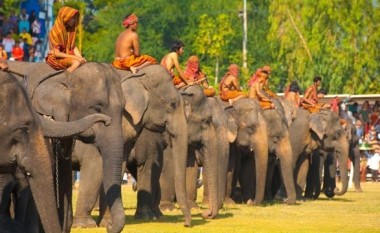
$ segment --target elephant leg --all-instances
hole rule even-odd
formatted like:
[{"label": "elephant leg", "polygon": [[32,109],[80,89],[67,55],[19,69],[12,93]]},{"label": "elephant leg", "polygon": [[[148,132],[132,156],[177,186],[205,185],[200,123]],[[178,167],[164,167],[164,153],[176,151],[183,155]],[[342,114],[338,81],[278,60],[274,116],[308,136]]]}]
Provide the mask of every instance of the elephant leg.
[{"label": "elephant leg", "polygon": [[307,181],[305,191],[305,198],[310,199],[317,199],[320,193],[320,186],[321,186],[319,177],[320,157],[320,153],[318,149],[312,151],[311,158],[311,163],[307,176]]},{"label": "elephant leg", "polygon": [[163,211],[172,211],[175,207],[174,202],[175,196],[174,175],[174,167],[172,151],[170,147],[167,147],[164,151],[162,172],[160,178],[161,195],[160,206],[160,210]]},{"label": "elephant leg", "polygon": [[272,184],[274,177],[275,168],[276,164],[276,156],[272,154],[270,154],[268,158],[268,165],[266,183],[265,188],[265,192],[264,199],[270,201],[272,201],[274,196],[272,192]]},{"label": "elephant leg", "polygon": [[99,193],[100,188],[102,183],[103,174],[102,163],[102,159],[97,148],[91,144],[85,144],[80,142],[76,142],[76,146],[78,146],[78,156],[80,156],[80,172],[81,176],[75,215],[73,221],[73,228],[93,228],[97,226],[96,223],[91,216],[91,212],[95,206]]},{"label": "elephant leg", "polygon": [[11,214],[10,210],[11,202],[11,195],[16,185],[16,182],[14,176],[10,174],[4,173],[6,174],[0,174],[0,198],[1,196],[0,203],[0,219],[11,219]]},{"label": "elephant leg", "polygon": [[[229,205],[234,205],[235,203],[236,202],[232,199],[233,193],[234,191],[236,186],[237,178],[234,183],[234,177],[235,166],[236,161],[238,161],[240,162],[240,158],[239,160],[237,160],[236,149],[234,145],[231,145],[230,148],[229,158],[227,171],[226,186],[225,196],[224,200],[224,204]],[[233,182],[235,185],[235,186],[233,186]],[[223,185],[225,184],[221,184],[219,185]]]},{"label": "elephant leg", "polygon": [[324,192],[327,197],[331,198],[335,195],[334,190],[336,186],[336,173],[336,161],[333,154],[332,153],[328,153],[325,161],[324,174]]},{"label": "elephant leg", "polygon": [[307,157],[308,156],[302,155],[299,159],[297,166],[299,168],[295,170],[299,172],[295,174],[297,175],[296,179],[297,183],[296,188],[297,199],[302,199],[302,195],[305,187],[306,182],[306,178],[309,167],[309,161]]},{"label": "elephant leg", "polygon": [[251,168],[255,167],[255,162],[253,158],[249,156],[246,157],[242,159],[242,160],[239,177],[239,182],[241,187],[242,199],[244,203],[253,203],[254,198],[255,182],[255,174]]},{"label": "elephant leg", "polygon": [[197,192],[197,185],[198,169],[198,165],[196,161],[195,152],[194,148],[189,148],[188,159],[187,163],[186,174],[186,190],[189,206],[192,209],[198,209],[199,207],[197,203],[196,204]]},{"label": "elephant leg", "polygon": [[163,216],[157,205],[158,201],[156,199],[160,197],[159,182],[159,178],[161,174],[162,166],[162,154],[163,148],[162,134],[145,129],[144,128],[141,134],[135,144],[135,156],[138,166],[138,170],[137,175],[138,179],[137,186],[137,206],[135,214],[135,219],[153,219],[160,218]]}]

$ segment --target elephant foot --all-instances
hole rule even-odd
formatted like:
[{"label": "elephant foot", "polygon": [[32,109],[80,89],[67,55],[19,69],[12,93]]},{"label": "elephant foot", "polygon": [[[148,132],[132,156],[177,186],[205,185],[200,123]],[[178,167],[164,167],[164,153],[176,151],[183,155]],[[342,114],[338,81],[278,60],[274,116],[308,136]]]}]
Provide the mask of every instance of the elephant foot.
[{"label": "elephant foot", "polygon": [[192,201],[188,201],[189,207],[191,210],[195,210],[199,209],[199,206],[196,202]]},{"label": "elephant foot", "polygon": [[98,222],[98,226],[100,227],[107,228],[108,225],[112,223],[111,222],[112,220],[110,215],[104,215],[100,222]]},{"label": "elephant foot", "polygon": [[163,219],[164,215],[163,214],[160,210],[159,208],[153,210],[154,215],[154,219]]},{"label": "elephant foot", "polygon": [[142,207],[137,209],[136,210],[134,217],[135,219],[146,220],[151,220],[156,219],[156,217],[154,213],[150,208],[146,207]]},{"label": "elephant foot", "polygon": [[202,205],[208,205],[209,204],[209,200],[207,196],[204,196],[202,201]]},{"label": "elephant foot", "polygon": [[97,226],[96,222],[93,220],[91,216],[87,216],[79,217],[75,216],[73,220],[72,228],[96,228]]},{"label": "elephant foot", "polygon": [[296,204],[296,200],[292,198],[293,199],[286,198],[282,201],[286,204],[291,205],[295,205]]},{"label": "elephant foot", "polygon": [[232,198],[228,197],[225,198],[223,203],[228,206],[229,204],[229,206],[236,205],[236,203]]},{"label": "elephant foot", "polygon": [[202,218],[207,219],[214,219],[216,216],[216,214],[213,215],[212,211],[208,209],[206,210],[202,213]]},{"label": "elephant foot", "polygon": [[172,211],[176,208],[175,207],[174,203],[166,201],[163,201],[161,202],[159,207],[161,211],[166,212]]}]

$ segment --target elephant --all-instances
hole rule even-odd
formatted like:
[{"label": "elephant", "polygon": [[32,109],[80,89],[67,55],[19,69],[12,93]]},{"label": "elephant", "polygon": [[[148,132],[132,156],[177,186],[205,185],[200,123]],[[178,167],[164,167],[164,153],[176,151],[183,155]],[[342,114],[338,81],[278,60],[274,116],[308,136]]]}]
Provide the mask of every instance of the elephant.
[{"label": "elephant", "polygon": [[[113,70],[101,63],[89,62],[81,66],[72,73],[65,71],[55,71],[48,65],[44,63],[14,62],[9,62],[9,70],[21,74],[27,83],[27,89],[33,107],[39,114],[48,116],[57,121],[73,121],[95,113],[101,113],[113,118],[109,125],[98,123],[76,137],[82,141],[95,143],[100,152],[103,162],[103,186],[106,194],[107,204],[110,208],[113,223],[107,226],[107,232],[121,232],[125,224],[124,210],[121,197],[121,164],[123,160],[123,148],[122,113],[125,104],[119,79]],[[55,141],[54,148],[62,154],[57,157],[58,171],[53,174],[58,174],[60,181],[57,188],[59,218],[64,232],[69,232],[72,224],[72,216],[71,197],[72,193],[71,162],[70,156],[72,151],[73,143],[72,136]]]},{"label": "elephant", "polygon": [[[32,230],[38,229],[38,219],[31,215],[38,212],[45,232],[61,232],[61,227],[59,222],[54,189],[52,161],[53,153],[50,143],[45,137],[53,138],[62,137],[69,137],[85,131],[98,122],[103,122],[109,124],[110,118],[104,115],[98,114],[93,114],[74,122],[57,122],[44,118],[37,114],[33,108],[26,92],[16,77],[5,72],[0,72],[0,155],[0,232],[35,232]],[[19,192],[14,195],[15,204],[13,213],[14,221],[10,215],[11,210],[9,210],[11,193],[15,190]],[[31,191],[34,200],[33,204],[27,197]],[[27,206],[37,208],[36,212],[31,209],[26,210]]]},{"label": "elephant", "polygon": [[[260,136],[267,136],[268,144],[268,154],[267,165],[262,165],[267,167],[268,170],[264,179],[265,187],[265,198],[268,200],[272,200],[274,196],[272,193],[272,187],[276,158],[279,158],[279,163],[281,175],[283,181],[288,195],[287,199],[285,200],[287,204],[295,204],[296,196],[294,182],[292,152],[289,136],[289,132],[288,119],[282,106],[279,99],[273,99],[276,103],[276,109],[267,109],[265,110],[257,109],[258,103],[254,100],[245,100],[245,103],[239,103],[242,104],[248,104],[254,106],[249,110],[247,110],[246,114],[250,114],[251,118],[258,117],[256,112],[260,112],[262,116],[261,121],[264,121],[267,128],[266,132],[255,130],[254,129],[253,134],[260,134]],[[252,157],[247,156],[248,150],[242,150],[239,146],[234,148],[236,154],[231,154],[232,163],[235,164],[235,173],[234,184],[239,177],[239,182],[242,189],[244,201],[247,201],[249,205],[253,199],[252,196],[254,191],[252,187],[263,184],[258,183],[254,183],[252,178],[254,175],[252,167]],[[249,128],[243,127],[246,123],[242,120],[240,130],[242,131],[253,132]],[[260,203],[256,199],[254,203]],[[231,191],[227,192],[232,196]],[[248,103],[250,101],[256,104]],[[257,170],[255,175],[258,175]]]},{"label": "elephant", "polygon": [[[121,85],[122,92],[125,103],[123,111],[122,123],[124,152],[124,161],[137,161],[139,173],[138,178],[138,201],[135,218],[158,218],[162,215],[158,210],[155,199],[157,195],[157,190],[160,168],[156,166],[159,159],[158,155],[162,149],[160,142],[160,134],[167,131],[171,141],[171,145],[176,155],[173,159],[175,166],[177,189],[178,200],[185,217],[185,226],[191,226],[191,217],[190,210],[186,201],[185,174],[187,143],[187,131],[186,122],[182,99],[172,83],[171,78],[167,71],[161,65],[152,65],[144,67],[135,76],[129,72],[112,68],[117,75],[118,81]],[[100,214],[96,224],[91,217],[91,211],[95,204],[99,191],[102,197],[101,183],[102,176],[93,176],[94,170],[101,173],[102,167],[99,153],[91,143],[81,143],[74,149],[74,153],[78,158],[80,164],[81,176],[77,206],[73,225],[80,227],[92,227],[107,224],[109,215],[100,200]],[[153,147],[137,149],[134,154],[130,155],[133,146],[143,145],[146,140]],[[122,161],[117,165],[122,166]],[[153,144],[157,140],[157,144]]]},{"label": "elephant", "polygon": [[[312,113],[300,107],[296,112],[296,117],[292,122],[289,129],[291,142],[293,153],[293,161],[295,168],[295,174],[297,198],[300,199],[304,190],[308,173],[311,153],[313,153],[313,161],[312,162],[319,166],[320,151],[323,151],[327,153],[334,153],[334,157],[338,159],[340,168],[342,183],[342,189],[335,188],[335,173],[336,167],[334,162],[335,158],[328,160],[330,166],[324,169],[330,172],[330,174],[325,174],[325,178],[324,183],[326,196],[331,197],[335,195],[343,195],[347,190],[348,184],[347,163],[349,148],[349,144],[346,132],[340,123],[339,116],[335,113],[328,110],[322,110],[316,113]],[[326,180],[328,176],[333,177],[328,180]],[[332,178],[334,182],[331,181]]]},{"label": "elephant", "polygon": [[[212,116],[212,106],[209,98],[204,95],[203,88],[198,85],[189,86],[179,90],[185,103],[184,108],[187,121],[188,133],[187,138],[188,146],[186,176],[186,188],[187,200],[191,208],[198,207],[196,203],[196,186],[198,170],[198,164],[196,156],[196,150],[198,153],[198,160],[201,160],[207,178],[208,200],[209,208],[202,213],[202,218],[215,218],[221,206],[221,198],[220,191],[218,187],[218,183],[219,173],[218,175],[219,163],[217,153],[220,149],[216,148],[217,138],[222,136],[215,133],[221,130],[217,129],[219,121]],[[164,152],[164,159],[161,177],[160,178],[161,194],[160,209],[164,211],[174,209],[174,198],[176,197],[178,202],[178,196],[174,191],[178,184],[173,182],[177,175],[173,170],[172,160],[176,154],[169,145]],[[221,165],[223,164],[223,160],[221,160]]]},{"label": "elephant", "polygon": [[[332,152],[321,151],[317,149],[313,151],[311,159],[313,161],[310,166],[307,177],[307,181],[305,189],[305,198],[310,198],[317,199],[321,191],[321,185],[323,182],[323,190],[327,189],[328,197],[333,197],[334,193],[332,191],[336,185],[336,156]],[[362,192],[360,185],[360,159],[359,142],[359,138],[356,134],[356,129],[353,123],[349,120],[345,120],[343,125],[349,145],[349,157],[353,164],[353,181],[356,192]],[[320,161],[319,164],[314,161]],[[321,175],[324,170],[324,176]]]},{"label": "elephant", "polygon": [[[226,189],[225,203],[234,203],[231,198],[235,190],[234,183],[236,183],[237,178],[234,174],[240,174],[240,163],[244,157],[249,159],[246,167],[250,172],[255,171],[255,180],[253,180],[251,175],[248,180],[242,180],[239,182],[244,183],[244,188],[253,187],[250,183],[254,181],[255,183],[255,195],[253,203],[256,204],[261,204],[264,198],[265,185],[267,172],[269,148],[269,130],[262,110],[260,106],[254,99],[247,98],[243,98],[234,102],[232,106],[218,100],[224,107],[228,122],[228,138],[231,143],[230,150]],[[245,191],[248,196],[253,194],[253,191]],[[240,152],[238,155],[233,152]]]}]

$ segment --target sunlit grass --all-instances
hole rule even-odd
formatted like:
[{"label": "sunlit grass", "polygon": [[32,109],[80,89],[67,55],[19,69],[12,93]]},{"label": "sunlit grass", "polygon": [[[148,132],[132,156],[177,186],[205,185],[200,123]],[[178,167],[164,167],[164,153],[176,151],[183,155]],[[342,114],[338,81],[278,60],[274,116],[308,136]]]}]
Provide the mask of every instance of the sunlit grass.
[{"label": "sunlit grass", "polygon": [[[136,193],[133,192],[130,185],[123,185],[123,201],[125,209],[126,219],[126,223],[123,232],[150,232],[154,233],[165,232],[185,232],[189,233],[198,232],[216,233],[233,232],[308,232],[351,232],[355,233],[360,232],[380,232],[380,183],[367,183],[362,184],[363,193],[357,193],[351,188],[344,196],[327,199],[323,194],[318,200],[314,201],[299,202],[294,206],[290,206],[282,204],[277,204],[265,205],[261,207],[253,207],[242,205],[238,205],[226,208],[221,211],[217,219],[211,220],[203,220],[201,217],[202,210],[192,211],[192,228],[184,228],[183,223],[183,217],[180,209],[169,213],[164,213],[165,216],[163,220],[155,221],[146,221],[134,220],[133,216],[135,211],[136,203]],[[72,229],[71,233],[95,233],[106,232],[106,228],[98,228],[94,229]],[[94,211],[92,216],[97,217],[99,212]],[[77,190],[74,190],[74,200],[76,200]],[[201,189],[198,194],[200,200]]]}]

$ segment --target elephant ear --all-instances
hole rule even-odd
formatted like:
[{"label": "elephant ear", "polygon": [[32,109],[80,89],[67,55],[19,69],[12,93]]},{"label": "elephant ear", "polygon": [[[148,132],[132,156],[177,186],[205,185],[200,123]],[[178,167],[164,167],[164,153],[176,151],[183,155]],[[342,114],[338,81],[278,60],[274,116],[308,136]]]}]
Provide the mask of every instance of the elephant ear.
[{"label": "elephant ear", "polygon": [[124,109],[131,115],[133,122],[134,125],[136,125],[141,121],[146,110],[147,110],[149,94],[148,91],[144,85],[140,82],[135,80],[136,79],[132,79],[122,83],[122,89],[125,101],[125,105]]},{"label": "elephant ear", "polygon": [[315,132],[319,139],[322,140],[326,131],[326,121],[324,117],[320,114],[318,113],[314,113],[309,116],[309,126],[312,131]]},{"label": "elephant ear", "polygon": [[186,119],[188,119],[189,116],[192,110],[191,105],[191,104],[187,98],[185,97],[189,97],[193,96],[193,93],[189,93],[184,90],[179,90],[180,94],[184,97],[184,107]]}]

